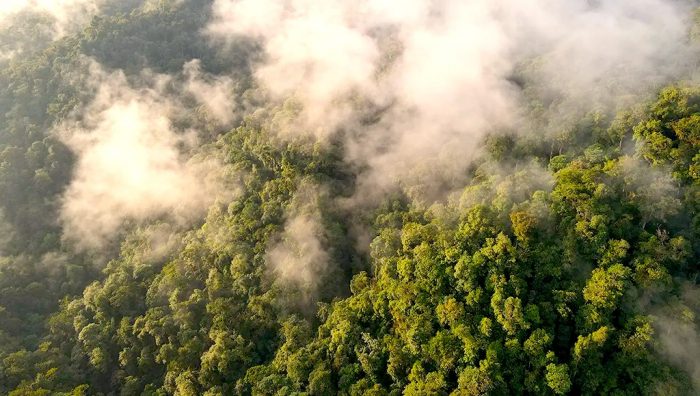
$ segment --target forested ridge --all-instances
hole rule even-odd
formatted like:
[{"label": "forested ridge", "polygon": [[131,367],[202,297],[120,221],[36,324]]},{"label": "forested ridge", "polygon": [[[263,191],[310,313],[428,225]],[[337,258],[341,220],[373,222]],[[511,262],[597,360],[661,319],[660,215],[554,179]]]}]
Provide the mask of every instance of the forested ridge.
[{"label": "forested ridge", "polygon": [[[378,44],[368,79],[390,82],[366,88],[364,81],[331,77],[323,72],[343,68],[343,54],[321,45],[329,59],[313,58],[314,41],[281,66],[280,84],[319,82],[344,89],[334,96],[317,86],[281,95],[268,83],[278,77],[275,61],[291,52],[288,32],[269,38],[273,26],[250,22],[251,35],[238,31],[221,39],[221,13],[237,11],[232,0],[102,1],[73,14],[26,6],[0,19],[0,395],[49,395],[690,395],[700,393],[700,288],[700,92],[696,2],[650,0],[650,4],[681,4],[684,25],[677,29],[686,53],[657,54],[645,43],[641,52],[668,68],[655,74],[639,65],[612,65],[600,74],[573,68],[553,78],[545,55],[525,53],[493,84],[482,93],[471,80],[479,72],[469,69],[444,86],[406,87],[393,71],[420,64],[399,27],[367,29]],[[399,108],[410,89],[437,94]],[[359,57],[364,44],[338,38],[337,46],[349,45],[352,60]],[[578,87],[564,75],[590,74],[592,86]],[[303,14],[305,2],[287,3],[289,15]],[[472,87],[451,97],[452,84]],[[456,115],[445,109],[450,101],[459,108]],[[440,117],[409,118],[432,111]],[[629,82],[639,72],[649,79]],[[483,67],[490,74],[501,61]],[[350,66],[350,77],[364,72]],[[299,63],[304,77],[293,75]]]}]

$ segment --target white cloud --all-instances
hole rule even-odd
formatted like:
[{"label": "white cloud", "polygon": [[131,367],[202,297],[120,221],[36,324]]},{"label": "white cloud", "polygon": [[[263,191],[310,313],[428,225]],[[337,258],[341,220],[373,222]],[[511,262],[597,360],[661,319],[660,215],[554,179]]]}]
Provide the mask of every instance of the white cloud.
[{"label": "white cloud", "polygon": [[97,12],[102,2],[101,0],[3,0],[0,4],[0,21],[14,16],[21,12],[29,12],[46,14],[55,20],[55,26],[56,34],[62,35],[67,27],[76,25],[79,21],[84,21]]},{"label": "white cloud", "polygon": [[209,76],[202,72],[201,67],[201,62],[198,60],[193,60],[183,65],[183,71],[186,78],[185,90],[204,106],[208,112],[214,116],[216,120],[225,125],[230,124],[234,118],[235,112],[235,106],[233,99],[235,94],[234,89],[234,81],[230,77],[224,76]]},{"label": "white cloud", "polygon": [[121,72],[107,73],[94,63],[90,66],[90,81],[97,89],[97,97],[77,115],[76,120],[64,123],[57,128],[58,134],[78,156],[73,178],[64,196],[61,215],[66,236],[84,247],[99,247],[127,221],[139,222],[156,217],[164,217],[176,222],[186,222],[204,214],[207,207],[223,194],[221,180],[223,169],[215,160],[198,161],[189,157],[180,147],[187,147],[193,139],[192,134],[176,132],[169,119],[179,109],[176,103],[169,101],[160,88],[169,77],[154,76],[155,88],[137,89],[130,86]]},{"label": "white cloud", "polygon": [[[607,2],[538,0],[531,3],[513,0],[436,1],[424,0],[397,1],[341,0],[216,0],[207,33],[217,42],[231,40],[243,34],[261,40],[267,56],[256,69],[255,77],[274,99],[296,98],[305,108],[292,129],[301,134],[311,133],[322,139],[342,128],[349,148],[348,159],[371,167],[362,181],[373,188],[411,179],[411,173],[418,168],[438,168],[442,174],[462,175],[481,137],[495,128],[516,126],[522,123],[522,96],[508,78],[526,62],[535,60],[538,67],[528,72],[543,91],[554,92],[562,98],[559,106],[568,109],[589,101],[614,102],[619,95],[643,92],[677,72],[684,57],[687,10],[677,2],[662,0]],[[367,118],[367,107],[363,102],[373,102],[376,122],[358,127],[358,123]]]}]

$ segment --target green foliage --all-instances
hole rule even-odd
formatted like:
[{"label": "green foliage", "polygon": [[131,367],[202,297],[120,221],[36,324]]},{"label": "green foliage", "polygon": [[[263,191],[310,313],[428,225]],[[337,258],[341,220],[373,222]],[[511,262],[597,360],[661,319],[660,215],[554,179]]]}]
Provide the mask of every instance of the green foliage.
[{"label": "green foliage", "polygon": [[[195,108],[187,108],[180,121],[185,127],[204,125],[202,156],[215,155],[234,170],[241,194],[213,205],[200,224],[177,232],[158,219],[130,229],[102,257],[78,252],[60,241],[58,203],[71,177],[74,157],[49,130],[95,93],[70,81],[69,75],[84,72],[86,55],[137,80],[143,69],[177,74],[185,62],[197,57],[208,72],[233,76],[242,89],[251,88],[249,65],[259,54],[255,42],[239,41],[228,51],[215,51],[199,33],[209,17],[208,0],[125,3],[94,19],[81,31],[51,44],[40,44],[0,70],[0,227],[3,232],[0,266],[0,393],[14,395],[86,395],[90,394],[159,395],[301,394],[322,395],[648,394],[654,390],[693,393],[688,376],[658,353],[654,319],[640,301],[659,307],[682,299],[682,286],[697,280],[700,244],[700,93],[696,86],[674,86],[663,89],[653,103],[609,117],[594,110],[553,137],[497,135],[485,139],[486,156],[475,161],[460,197],[425,208],[397,192],[371,208],[340,204],[353,195],[360,172],[343,162],[347,148],[339,141],[316,142],[281,140],[274,130],[298,110],[293,101],[259,111],[228,132],[202,118]],[[312,199],[328,270],[317,275],[314,286],[288,283],[270,269],[269,249],[279,241],[290,213],[303,210],[308,189],[317,192]],[[165,230],[174,242],[165,254],[153,255],[152,236]],[[42,21],[24,31],[2,33],[19,39],[36,34]],[[688,323],[697,325],[691,307],[681,312]],[[632,138],[638,143],[634,153],[623,151]],[[358,233],[371,239],[370,245],[358,246]],[[493,172],[493,168],[512,166],[512,172]]]},{"label": "green foliage", "polygon": [[547,365],[547,369],[546,378],[548,386],[554,391],[554,393],[559,395],[568,393],[571,387],[571,382],[569,378],[568,369],[565,364],[560,365],[556,365],[552,363],[552,364]]}]

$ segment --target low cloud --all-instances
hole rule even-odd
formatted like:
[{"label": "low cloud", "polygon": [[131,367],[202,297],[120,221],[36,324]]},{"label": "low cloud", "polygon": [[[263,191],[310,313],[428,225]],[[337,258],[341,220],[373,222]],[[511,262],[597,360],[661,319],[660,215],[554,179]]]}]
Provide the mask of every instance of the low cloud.
[{"label": "low cloud", "polygon": [[[689,49],[686,45],[688,9],[682,3],[669,0],[607,2],[539,0],[533,3],[510,0],[442,1],[414,0],[397,3],[392,1],[306,0],[214,0],[212,20],[206,31],[215,43],[233,41],[244,35],[261,41],[266,58],[255,68],[255,77],[274,101],[293,98],[303,107],[291,129],[293,135],[311,135],[322,140],[341,131],[346,144],[348,161],[368,168],[361,178],[362,194],[413,181],[416,172],[423,173],[427,169],[439,169],[441,176],[458,185],[484,134],[504,128],[520,129],[529,122],[524,100],[541,100],[546,107],[542,110],[549,119],[560,121],[562,116],[595,103],[614,104],[621,96],[642,94],[683,70]],[[527,93],[515,81],[517,76],[528,81]]]},{"label": "low cloud", "polygon": [[700,311],[700,289],[696,285],[686,284],[681,300],[663,310],[659,310],[653,315],[658,341],[658,351],[671,363],[688,374],[696,390],[700,390],[700,334],[697,322],[697,315]]},{"label": "low cloud", "polygon": [[103,2],[102,0],[3,0],[0,4],[0,21],[3,22],[9,18],[12,18],[21,13],[30,13],[41,14],[47,16],[51,19],[55,36],[63,36],[68,30],[88,20],[92,15],[96,14]]},{"label": "low cloud", "polygon": [[284,231],[281,237],[281,241],[269,250],[267,256],[268,262],[276,275],[286,281],[296,284],[304,289],[313,289],[317,279],[327,265],[328,255],[323,248],[321,240],[323,231],[317,216],[313,214],[304,214],[289,218],[285,223]]},{"label": "low cloud", "polygon": [[183,65],[183,72],[186,79],[185,86],[185,91],[192,96],[220,123],[224,125],[230,125],[234,119],[236,110],[234,101],[235,93],[234,83],[233,79],[227,76],[212,76],[208,75],[202,71],[200,60],[193,60]]},{"label": "low cloud", "polygon": [[670,169],[650,166],[647,162],[624,156],[620,159],[619,174],[624,185],[625,192],[629,198],[636,202],[644,223],[651,220],[666,221],[672,216],[678,214],[682,208],[682,203],[680,199],[680,192],[678,183],[671,176]]},{"label": "low cloud", "polygon": [[170,118],[182,108],[163,93],[170,77],[150,76],[153,85],[148,88],[133,88],[121,72],[106,72],[93,62],[89,67],[89,81],[97,93],[93,101],[77,111],[73,120],[65,122],[57,128],[57,134],[76,153],[77,161],[73,178],[63,198],[61,212],[65,236],[82,247],[98,248],[127,222],[139,222],[160,217],[183,224],[204,215],[207,207],[227,193],[223,183],[224,167],[214,159],[199,160],[188,154],[196,142],[194,131],[179,131],[174,128]]},{"label": "low cloud", "polygon": [[61,38],[68,34],[78,30],[98,12],[102,1],[76,0],[2,0],[0,4],[0,62],[10,61],[16,58],[48,47],[52,42]]},{"label": "low cloud", "polygon": [[317,201],[321,193],[317,186],[302,183],[297,192],[291,207],[288,212],[283,231],[267,250],[266,258],[267,265],[277,282],[285,286],[290,286],[296,289],[307,302],[314,299],[319,288],[319,282],[330,270],[330,256],[325,247],[325,231]]}]

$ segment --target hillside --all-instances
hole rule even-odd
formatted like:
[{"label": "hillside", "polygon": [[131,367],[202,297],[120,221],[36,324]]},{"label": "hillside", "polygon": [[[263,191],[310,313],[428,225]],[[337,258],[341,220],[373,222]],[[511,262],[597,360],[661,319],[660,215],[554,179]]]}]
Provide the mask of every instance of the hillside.
[{"label": "hillside", "polygon": [[10,0],[0,12],[0,395],[691,395],[700,393],[700,58],[698,3],[694,0],[523,2],[512,0],[437,1],[339,0],[67,0],[54,2]]}]

